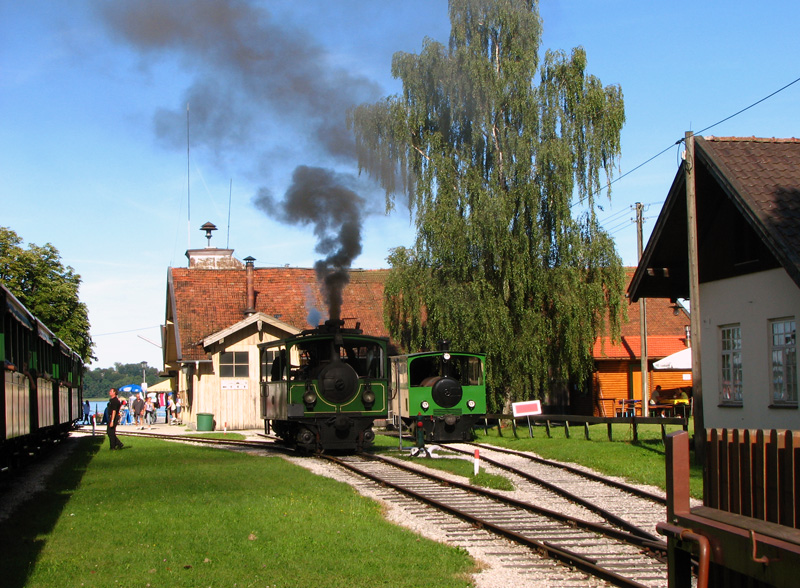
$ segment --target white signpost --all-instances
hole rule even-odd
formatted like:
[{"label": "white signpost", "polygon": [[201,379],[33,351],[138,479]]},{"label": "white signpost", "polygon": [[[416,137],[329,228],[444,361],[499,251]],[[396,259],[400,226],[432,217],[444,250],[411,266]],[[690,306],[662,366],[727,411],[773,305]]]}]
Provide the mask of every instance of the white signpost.
[{"label": "white signpost", "polygon": [[527,417],[530,438],[532,435],[532,429],[530,420],[530,416],[542,414],[541,403],[538,399],[531,401],[527,401],[512,403],[512,409],[514,418],[523,417],[523,416]]}]

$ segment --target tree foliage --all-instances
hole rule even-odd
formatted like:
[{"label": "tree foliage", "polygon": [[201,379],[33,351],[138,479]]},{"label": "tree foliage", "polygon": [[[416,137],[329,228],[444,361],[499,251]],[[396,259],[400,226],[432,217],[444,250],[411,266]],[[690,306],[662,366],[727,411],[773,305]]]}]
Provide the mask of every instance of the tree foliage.
[{"label": "tree foliage", "polygon": [[[130,384],[142,384],[142,369],[140,363],[124,364],[117,362],[113,367],[103,368],[96,368],[86,371],[84,378],[83,397],[88,398],[106,398],[110,388],[118,388]],[[145,371],[146,381],[149,387],[164,380],[158,377],[159,369],[148,366]]]},{"label": "tree foliage", "polygon": [[26,250],[21,246],[22,240],[13,230],[0,226],[0,281],[46,326],[85,361],[92,359],[93,343],[90,334],[90,326],[87,306],[79,300],[80,275],[75,273],[73,267],[63,265],[58,251],[50,242],[41,247],[31,243]]},{"label": "tree foliage", "polygon": [[546,51],[540,64],[541,22],[535,0],[450,0],[451,35],[448,47],[426,38],[420,54],[395,53],[391,73],[402,81],[403,93],[357,107],[350,115],[358,146],[360,168],[381,183],[387,194],[387,210],[393,208],[396,195],[404,195],[415,216],[417,238],[413,248],[395,248],[389,259],[393,269],[386,288],[385,319],[392,335],[410,350],[430,348],[443,336],[462,348],[489,353],[489,383],[497,402],[540,396],[556,380],[582,384],[592,371],[592,341],[607,325],[618,334],[625,274],[611,237],[600,227],[595,214],[595,196],[611,178],[620,150],[620,133],[624,118],[623,96],[619,86],[606,86],[586,72],[586,53],[580,46],[569,53]]}]

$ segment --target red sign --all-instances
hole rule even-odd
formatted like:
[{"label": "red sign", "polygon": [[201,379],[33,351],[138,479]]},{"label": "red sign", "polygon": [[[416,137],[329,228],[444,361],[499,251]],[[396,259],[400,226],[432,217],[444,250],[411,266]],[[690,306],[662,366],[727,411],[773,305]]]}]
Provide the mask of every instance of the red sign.
[{"label": "red sign", "polygon": [[518,417],[536,415],[542,414],[541,403],[539,400],[512,403],[513,416]]}]

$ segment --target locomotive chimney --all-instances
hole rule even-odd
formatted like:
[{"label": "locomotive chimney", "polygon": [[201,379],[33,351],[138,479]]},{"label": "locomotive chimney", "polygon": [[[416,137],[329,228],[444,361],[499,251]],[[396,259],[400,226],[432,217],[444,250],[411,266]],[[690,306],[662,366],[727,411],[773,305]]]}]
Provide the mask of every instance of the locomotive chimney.
[{"label": "locomotive chimney", "polygon": [[247,304],[244,315],[249,316],[255,313],[255,301],[254,278],[254,264],[255,258],[249,256],[244,259],[246,266],[246,288]]}]

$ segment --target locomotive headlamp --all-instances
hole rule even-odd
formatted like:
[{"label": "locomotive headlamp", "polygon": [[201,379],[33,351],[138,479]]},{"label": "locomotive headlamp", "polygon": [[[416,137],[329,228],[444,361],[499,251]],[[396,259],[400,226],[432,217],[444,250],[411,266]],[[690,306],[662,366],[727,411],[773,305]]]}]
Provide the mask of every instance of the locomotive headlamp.
[{"label": "locomotive headlamp", "polygon": [[474,400],[469,400],[467,403],[468,408],[471,410],[472,410],[475,408],[476,404]]},{"label": "locomotive headlamp", "polygon": [[429,404],[427,401],[423,400],[420,405],[423,410],[427,411],[430,405]]},{"label": "locomotive headlamp", "polygon": [[370,388],[366,388],[362,394],[362,401],[365,406],[371,406],[375,401],[375,395]]},{"label": "locomotive headlamp", "polygon": [[317,400],[317,396],[316,392],[312,389],[308,388],[305,392],[303,396],[303,400],[305,404],[310,406],[315,404],[316,400]]},{"label": "locomotive headlamp", "polygon": [[446,361],[448,361],[452,358],[451,357],[450,353],[445,352],[443,355],[443,359]]}]

